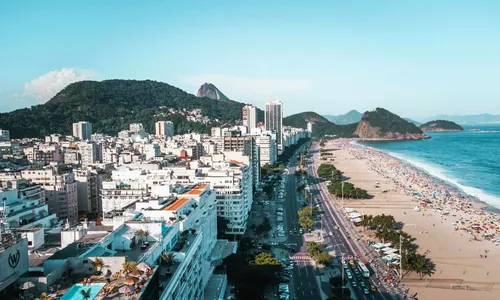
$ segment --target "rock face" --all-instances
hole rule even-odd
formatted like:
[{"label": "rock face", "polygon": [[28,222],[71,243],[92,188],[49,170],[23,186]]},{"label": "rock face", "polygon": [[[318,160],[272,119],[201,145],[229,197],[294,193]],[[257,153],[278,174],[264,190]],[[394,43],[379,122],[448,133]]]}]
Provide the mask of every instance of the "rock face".
[{"label": "rock face", "polygon": [[463,127],[453,122],[444,120],[437,120],[435,121],[431,121],[426,123],[419,126],[420,129],[426,132],[459,132],[464,130]]},{"label": "rock face", "polygon": [[224,95],[216,86],[210,83],[205,83],[198,89],[197,96],[198,97],[207,97],[216,100],[229,100],[229,98]]},{"label": "rock face", "polygon": [[358,136],[359,138],[367,140],[416,140],[427,139],[431,137],[422,134],[415,133],[411,133],[389,132],[381,133],[379,128],[371,126],[367,121],[359,121],[358,125],[354,134]]},{"label": "rock face", "polygon": [[358,124],[354,133],[356,135],[361,139],[370,140],[417,140],[431,138],[424,134],[417,126],[382,108],[378,108],[374,111],[365,112],[361,120]]}]

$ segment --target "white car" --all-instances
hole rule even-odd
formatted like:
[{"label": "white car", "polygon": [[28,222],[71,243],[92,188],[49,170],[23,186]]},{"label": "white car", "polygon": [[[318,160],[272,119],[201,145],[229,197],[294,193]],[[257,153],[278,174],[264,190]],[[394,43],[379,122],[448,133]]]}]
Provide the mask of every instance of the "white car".
[{"label": "white car", "polygon": [[279,216],[277,218],[278,221],[283,221],[283,217]]}]

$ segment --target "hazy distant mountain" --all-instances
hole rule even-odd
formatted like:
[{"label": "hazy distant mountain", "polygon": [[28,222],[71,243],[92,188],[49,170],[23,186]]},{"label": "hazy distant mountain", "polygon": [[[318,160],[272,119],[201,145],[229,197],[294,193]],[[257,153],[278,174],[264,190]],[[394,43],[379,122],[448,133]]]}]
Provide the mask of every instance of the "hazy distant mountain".
[{"label": "hazy distant mountain", "polygon": [[423,125],[421,124],[423,123],[407,118],[402,118],[409,122],[415,124],[417,126]]},{"label": "hazy distant mountain", "polygon": [[216,86],[210,83],[204,83],[198,90],[197,97],[207,97],[216,100],[229,100],[229,98],[224,95]]},{"label": "hazy distant mountain", "polygon": [[363,114],[355,110],[352,110],[347,113],[342,115],[322,115],[331,122],[332,122],[338,125],[343,125],[352,124],[356,123],[360,121],[363,115]]},{"label": "hazy distant mountain", "polygon": [[485,114],[471,115],[440,115],[429,117],[424,119],[424,122],[435,120],[446,120],[454,122],[460,124],[466,124],[489,123],[500,123],[500,115],[494,115],[486,113]]}]

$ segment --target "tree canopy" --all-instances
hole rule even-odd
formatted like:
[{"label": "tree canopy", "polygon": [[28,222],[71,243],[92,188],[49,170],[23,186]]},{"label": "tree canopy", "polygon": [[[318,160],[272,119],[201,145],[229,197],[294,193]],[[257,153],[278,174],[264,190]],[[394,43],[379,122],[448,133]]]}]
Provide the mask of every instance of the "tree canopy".
[{"label": "tree canopy", "polygon": [[[175,132],[180,134],[193,131],[203,133],[208,133],[211,126],[218,126],[222,124],[233,124],[235,120],[241,120],[243,103],[229,100],[215,100],[205,97],[199,98],[169,84],[148,80],[105,80],[100,82],[94,81],[82,81],[70,84],[46,103],[6,113],[0,114],[0,128],[10,129],[11,138],[32,137],[41,137],[53,133],[72,134],[72,123],[80,121],[88,121],[92,123],[94,132],[116,135],[119,131],[127,129],[130,123],[142,123],[147,132],[154,132],[154,125],[157,120],[173,121],[175,128]],[[214,122],[207,124],[200,122],[188,121],[184,115],[171,113],[169,109],[181,110],[185,114],[194,109],[200,109],[202,115],[210,118]],[[257,120],[263,120],[263,111],[257,108]]]}]

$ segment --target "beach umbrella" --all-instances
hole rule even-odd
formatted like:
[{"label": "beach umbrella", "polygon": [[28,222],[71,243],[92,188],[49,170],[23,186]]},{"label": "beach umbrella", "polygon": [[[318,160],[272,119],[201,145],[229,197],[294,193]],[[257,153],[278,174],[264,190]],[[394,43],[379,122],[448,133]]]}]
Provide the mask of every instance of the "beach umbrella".
[{"label": "beach umbrella", "polygon": [[146,263],[142,262],[137,265],[137,269],[145,271],[144,270],[150,269],[150,265],[149,267]]},{"label": "beach umbrella", "polygon": [[35,287],[35,283],[34,285],[33,283],[29,281],[27,282],[26,282],[20,285],[20,289],[23,290],[27,290],[32,288]]},{"label": "beach umbrella", "polygon": [[132,277],[128,277],[124,280],[124,284],[128,285],[132,285],[136,283],[135,282],[138,280]]},{"label": "beach umbrella", "polygon": [[126,286],[122,286],[119,290],[120,293],[129,294],[133,292],[134,292],[134,288],[129,285],[124,285]]}]

